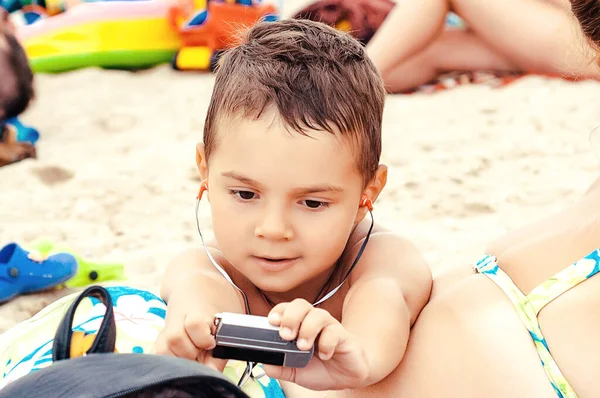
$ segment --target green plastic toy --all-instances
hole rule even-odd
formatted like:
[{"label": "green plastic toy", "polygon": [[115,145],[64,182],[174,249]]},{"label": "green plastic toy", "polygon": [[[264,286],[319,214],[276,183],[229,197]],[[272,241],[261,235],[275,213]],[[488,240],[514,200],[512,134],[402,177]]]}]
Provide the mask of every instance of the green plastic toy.
[{"label": "green plastic toy", "polygon": [[44,257],[58,253],[68,253],[74,256],[78,264],[78,270],[74,277],[65,282],[65,286],[73,288],[76,287],[84,287],[95,283],[111,281],[121,281],[126,280],[123,264],[113,263],[101,263],[89,261],[80,256],[67,246],[54,244],[50,239],[40,239],[33,242],[28,246],[30,250],[38,252]]}]

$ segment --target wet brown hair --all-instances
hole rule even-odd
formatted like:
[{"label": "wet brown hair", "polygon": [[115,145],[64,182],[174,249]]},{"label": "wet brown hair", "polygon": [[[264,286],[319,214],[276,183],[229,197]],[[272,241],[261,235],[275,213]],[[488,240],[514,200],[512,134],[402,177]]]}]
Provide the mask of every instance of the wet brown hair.
[{"label": "wet brown hair", "polygon": [[579,22],[583,32],[588,40],[598,49],[600,49],[600,0],[571,0],[571,8],[573,13]]},{"label": "wet brown hair", "polygon": [[257,119],[270,107],[275,107],[286,126],[300,134],[307,135],[306,129],[326,131],[338,136],[350,143],[357,156],[357,166],[366,185],[372,178],[378,166],[381,152],[381,131],[385,92],[381,76],[366,54],[363,46],[349,35],[319,22],[291,19],[275,22],[265,22],[257,24],[246,32],[239,45],[227,51],[221,58],[217,67],[215,84],[204,128],[204,142],[207,161],[217,145],[217,132],[222,120],[233,117]]}]

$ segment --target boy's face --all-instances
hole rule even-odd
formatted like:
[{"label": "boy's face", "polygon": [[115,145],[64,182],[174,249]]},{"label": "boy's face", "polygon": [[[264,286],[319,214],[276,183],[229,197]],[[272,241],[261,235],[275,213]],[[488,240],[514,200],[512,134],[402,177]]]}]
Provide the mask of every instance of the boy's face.
[{"label": "boy's face", "polygon": [[[363,179],[357,168],[355,155],[348,144],[328,132],[308,131],[308,137],[295,132],[288,132],[276,114],[272,110],[258,120],[234,119],[220,124],[216,147],[211,155],[208,170],[204,161],[203,147],[199,146],[199,166],[203,179],[208,174],[209,195],[215,237],[224,256],[257,287],[266,292],[277,293],[290,292],[314,284],[322,285],[342,253],[354,226],[364,217],[366,210],[358,206],[363,192]],[[385,183],[385,171],[383,167],[366,190],[374,201]]]}]

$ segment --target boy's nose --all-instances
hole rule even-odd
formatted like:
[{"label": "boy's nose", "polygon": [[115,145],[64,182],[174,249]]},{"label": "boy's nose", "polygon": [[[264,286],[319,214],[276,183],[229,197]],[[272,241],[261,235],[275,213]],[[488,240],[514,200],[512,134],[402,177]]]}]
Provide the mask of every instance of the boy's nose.
[{"label": "boy's nose", "polygon": [[289,240],[293,239],[293,230],[285,215],[280,212],[272,210],[266,210],[255,228],[255,234],[257,237],[272,240]]}]

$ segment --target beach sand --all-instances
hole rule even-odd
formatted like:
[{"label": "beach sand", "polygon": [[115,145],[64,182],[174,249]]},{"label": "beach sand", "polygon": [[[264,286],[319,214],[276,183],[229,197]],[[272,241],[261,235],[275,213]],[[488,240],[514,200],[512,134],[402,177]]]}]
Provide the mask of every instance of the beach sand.
[{"label": "beach sand", "polygon": [[[37,100],[23,116],[23,121],[39,129],[38,158],[0,169],[0,245],[15,241],[24,245],[42,236],[72,247],[90,259],[125,262],[129,285],[156,290],[167,262],[182,249],[200,246],[193,213],[199,179],[195,164],[195,144],[202,139],[203,124],[214,79],[210,73],[178,73],[164,66],[137,73],[88,69],[55,76],[37,75]],[[600,171],[600,133],[590,134],[600,123],[600,83],[587,81],[575,83],[530,76],[500,90],[481,86],[466,86],[432,95],[387,96],[382,162],[389,166],[389,183],[375,206],[375,221],[392,228],[415,242],[435,271],[475,260],[495,236],[550,213],[579,198]],[[20,297],[0,307],[0,332],[31,316],[49,303],[73,290],[61,290]],[[207,236],[212,236],[208,203],[201,204],[200,221]],[[308,1],[285,1],[287,14]],[[590,136],[595,137],[595,148],[591,143]]]}]

